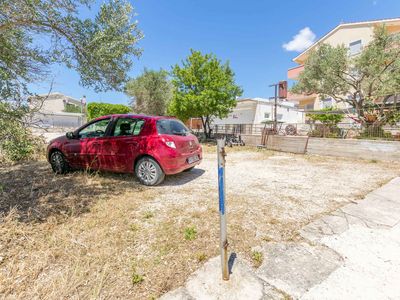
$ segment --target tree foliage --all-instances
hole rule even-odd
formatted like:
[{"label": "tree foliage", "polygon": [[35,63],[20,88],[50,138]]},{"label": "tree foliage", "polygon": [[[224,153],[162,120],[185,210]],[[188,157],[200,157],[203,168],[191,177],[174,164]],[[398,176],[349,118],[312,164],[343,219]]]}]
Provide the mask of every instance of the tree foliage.
[{"label": "tree foliage", "polygon": [[166,115],[168,105],[172,97],[172,85],[168,78],[168,72],[164,70],[159,70],[159,71],[144,69],[143,73],[135,79],[128,81],[125,88],[126,94],[132,97],[131,105],[135,113],[140,113],[150,115]]},{"label": "tree foliage", "polygon": [[35,154],[36,150],[43,147],[43,142],[40,138],[32,136],[30,130],[24,125],[28,107],[22,107],[15,111],[10,104],[0,102],[0,162],[9,161],[17,161],[30,158]]},{"label": "tree foliage", "polygon": [[202,121],[205,134],[208,138],[211,132],[210,123],[214,117],[222,118],[227,116],[231,109],[236,106],[236,98],[242,94],[242,89],[235,83],[234,74],[228,63],[223,63],[212,54],[207,54],[203,55],[200,51],[191,50],[190,55],[182,62],[182,66],[176,65],[173,67],[172,74],[174,89],[173,98],[169,106],[169,113],[174,115],[183,120],[186,120],[192,117],[200,117]]},{"label": "tree foliage", "polygon": [[[95,4],[95,0],[0,0],[0,120],[7,123],[2,123],[0,129],[0,147],[5,144],[5,136],[8,145],[19,145],[22,154],[27,148],[18,141],[30,139],[28,127],[33,125],[28,123],[31,114],[39,110],[45,97],[32,96],[28,88],[31,83],[46,81],[51,74],[50,69],[53,64],[62,64],[76,71],[80,77],[80,85],[93,88],[97,91],[116,90],[122,90],[127,79],[127,73],[132,65],[132,58],[140,56],[141,51],[136,45],[142,34],[133,18],[133,8],[127,0],[106,0],[100,7],[96,15],[91,6]],[[86,10],[92,13],[93,18],[82,18],[82,10]],[[8,130],[14,126],[21,135],[14,135]]]},{"label": "tree foliage", "polygon": [[[140,56],[140,50],[136,46],[137,41],[142,37],[136,23],[132,21],[132,13],[133,9],[129,2],[122,0],[110,0],[102,4],[97,15],[92,19],[81,19],[79,11],[91,8],[92,0],[2,0],[0,8],[0,64],[1,98],[6,98],[17,90],[22,88],[21,84],[33,82],[48,74],[49,66],[54,63],[61,63],[78,72],[80,76],[80,82],[83,86],[92,87],[98,91],[102,91],[112,89],[121,90],[127,78],[127,72],[132,64],[132,57]],[[38,43],[35,37],[39,37],[46,42]]]},{"label": "tree foliage", "polygon": [[307,116],[311,119],[315,121],[318,121],[325,125],[336,125],[342,121],[344,117],[344,113],[336,113],[332,107],[330,108],[326,108],[321,110],[316,113],[311,114],[307,114]]},{"label": "tree foliage", "polygon": [[94,102],[92,102],[87,105],[88,119],[91,120],[99,117],[102,116],[113,114],[125,114],[131,112],[131,108],[125,105],[119,104],[100,103]]},{"label": "tree foliage", "polygon": [[304,65],[304,70],[299,76],[299,80],[292,90],[294,93],[318,94],[323,98],[330,97],[339,102],[347,103],[356,110],[359,121],[364,124],[375,124],[380,125],[385,123],[395,111],[397,96],[400,92],[400,39],[398,35],[389,34],[384,26],[375,28],[373,40],[362,50],[360,54],[351,56],[347,47],[341,45],[334,47],[324,43],[315,50],[311,51]]}]

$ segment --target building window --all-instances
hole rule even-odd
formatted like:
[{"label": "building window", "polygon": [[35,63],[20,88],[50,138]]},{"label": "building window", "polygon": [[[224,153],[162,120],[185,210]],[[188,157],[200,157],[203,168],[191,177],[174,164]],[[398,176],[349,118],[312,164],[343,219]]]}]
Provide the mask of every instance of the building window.
[{"label": "building window", "polygon": [[277,120],[282,120],[283,118],[283,114],[277,114]]},{"label": "building window", "polygon": [[270,113],[264,113],[264,118],[269,119],[270,117]]},{"label": "building window", "polygon": [[306,111],[310,111],[314,110],[314,103],[309,103],[311,104],[307,104],[304,106],[304,110]]},{"label": "building window", "polygon": [[322,109],[331,108],[333,106],[333,102],[331,98],[327,98],[329,99],[325,99],[321,101],[321,107]]},{"label": "building window", "polygon": [[350,55],[355,55],[360,53],[362,49],[362,44],[361,40],[356,40],[358,41],[351,42],[349,45]]}]

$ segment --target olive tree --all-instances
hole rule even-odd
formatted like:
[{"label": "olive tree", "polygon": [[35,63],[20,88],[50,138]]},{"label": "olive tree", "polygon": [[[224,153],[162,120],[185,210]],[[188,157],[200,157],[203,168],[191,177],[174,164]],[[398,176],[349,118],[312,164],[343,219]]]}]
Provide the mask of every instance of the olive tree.
[{"label": "olive tree", "polygon": [[[44,82],[50,74],[51,66],[55,64],[62,64],[78,73],[80,77],[80,84],[85,87],[92,87],[95,91],[122,90],[128,77],[127,73],[131,69],[133,59],[141,54],[141,50],[137,46],[137,42],[143,37],[134,19],[133,8],[127,0],[110,0],[103,2],[97,12],[92,10],[93,0],[0,0],[0,117],[4,120],[10,120],[11,124],[17,123],[24,125],[26,114],[32,112],[32,106],[36,110],[40,108],[41,101],[40,97],[31,97],[29,85],[36,82]],[[82,18],[82,10],[90,11],[94,18]],[[7,141],[1,139],[0,147],[6,142],[12,141],[12,135],[7,134]],[[28,99],[33,100],[29,104]]]},{"label": "olive tree", "polygon": [[338,102],[347,103],[355,110],[359,121],[364,125],[373,125],[380,126],[392,119],[398,108],[397,99],[400,89],[400,36],[387,33],[385,26],[375,28],[373,39],[358,55],[350,56],[348,48],[344,45],[334,47],[324,43],[315,50],[311,51],[304,65],[304,70],[299,76],[298,82],[291,90],[296,93],[318,94],[322,97],[331,97]]},{"label": "olive tree", "polygon": [[172,97],[172,84],[168,77],[168,72],[164,70],[159,70],[159,71],[144,69],[143,73],[134,79],[129,80],[126,85],[125,90],[126,94],[132,98],[131,104],[132,108],[135,113],[141,113],[149,115],[166,115],[168,105]]}]

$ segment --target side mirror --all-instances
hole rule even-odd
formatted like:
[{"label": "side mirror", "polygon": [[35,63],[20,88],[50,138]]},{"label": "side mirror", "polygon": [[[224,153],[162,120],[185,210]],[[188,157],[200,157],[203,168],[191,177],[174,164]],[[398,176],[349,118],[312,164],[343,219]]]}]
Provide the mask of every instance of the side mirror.
[{"label": "side mirror", "polygon": [[76,138],[76,137],[73,132],[68,132],[67,131],[66,136],[68,139],[72,139]]}]

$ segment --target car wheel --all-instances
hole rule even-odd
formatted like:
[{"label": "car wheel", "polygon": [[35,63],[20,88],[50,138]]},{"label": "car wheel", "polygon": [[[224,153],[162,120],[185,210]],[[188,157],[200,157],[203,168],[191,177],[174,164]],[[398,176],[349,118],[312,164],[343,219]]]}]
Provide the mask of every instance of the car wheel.
[{"label": "car wheel", "polygon": [[194,169],[194,166],[191,167],[183,171],[184,172],[189,172]]},{"label": "car wheel", "polygon": [[145,185],[150,186],[154,186],[159,184],[164,180],[165,176],[165,175],[160,166],[155,160],[149,157],[145,157],[140,159],[137,163],[135,167],[135,173],[140,182]]},{"label": "car wheel", "polygon": [[50,163],[53,171],[57,174],[64,174],[68,172],[70,168],[69,167],[68,163],[63,154],[59,151],[55,151],[51,154],[50,159]]}]

